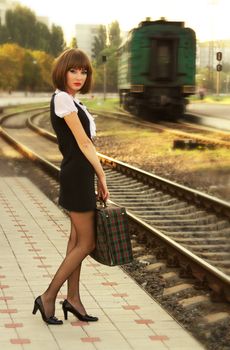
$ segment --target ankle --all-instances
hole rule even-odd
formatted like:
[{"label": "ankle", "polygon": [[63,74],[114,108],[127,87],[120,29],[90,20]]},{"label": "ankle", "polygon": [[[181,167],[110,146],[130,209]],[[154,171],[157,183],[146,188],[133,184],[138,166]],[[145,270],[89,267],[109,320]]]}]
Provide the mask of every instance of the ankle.
[{"label": "ankle", "polygon": [[73,296],[67,296],[68,303],[69,302],[73,304],[82,304],[82,303],[79,297]]},{"label": "ankle", "polygon": [[46,291],[47,292],[44,292],[41,296],[44,301],[48,303],[55,303],[55,300],[56,298],[52,296]]}]

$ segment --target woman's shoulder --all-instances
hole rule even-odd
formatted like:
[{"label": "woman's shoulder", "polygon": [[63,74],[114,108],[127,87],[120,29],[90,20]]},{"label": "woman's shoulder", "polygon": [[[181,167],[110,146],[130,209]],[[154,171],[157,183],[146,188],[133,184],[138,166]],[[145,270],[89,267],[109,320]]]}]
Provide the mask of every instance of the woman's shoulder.
[{"label": "woman's shoulder", "polygon": [[67,92],[59,90],[56,90],[54,94],[54,97],[56,101],[70,101],[74,100],[72,98]]},{"label": "woman's shoulder", "polygon": [[71,95],[64,91],[57,90],[56,92],[55,90],[54,105],[55,114],[60,117],[63,117],[73,112],[78,112],[78,109],[74,103],[73,98]]},{"label": "woman's shoulder", "polygon": [[73,98],[71,95],[64,91],[58,90],[59,91],[55,91],[54,102],[55,106],[71,106],[72,109],[74,105],[75,106]]}]

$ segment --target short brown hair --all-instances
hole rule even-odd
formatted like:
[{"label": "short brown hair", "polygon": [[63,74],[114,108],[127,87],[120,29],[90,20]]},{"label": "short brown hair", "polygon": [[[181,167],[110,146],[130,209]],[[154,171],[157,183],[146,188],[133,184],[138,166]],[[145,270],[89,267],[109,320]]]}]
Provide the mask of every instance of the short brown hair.
[{"label": "short brown hair", "polygon": [[87,77],[85,83],[81,89],[79,93],[85,94],[89,92],[91,88],[92,82],[92,66],[88,57],[85,52],[77,48],[73,48],[69,49],[66,49],[63,53],[59,55],[55,61],[52,73],[52,78],[54,87],[60,89],[58,90],[66,91],[66,76],[68,71],[73,68],[83,69],[87,70]]}]

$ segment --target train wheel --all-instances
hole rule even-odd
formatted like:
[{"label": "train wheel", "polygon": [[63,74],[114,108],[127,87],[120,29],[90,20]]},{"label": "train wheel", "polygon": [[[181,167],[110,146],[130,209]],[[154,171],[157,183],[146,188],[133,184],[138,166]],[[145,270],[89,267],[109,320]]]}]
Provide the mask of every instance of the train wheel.
[{"label": "train wheel", "polygon": [[171,110],[170,116],[171,115],[174,119],[178,119],[184,116],[185,112],[185,106],[183,105],[174,105]]}]

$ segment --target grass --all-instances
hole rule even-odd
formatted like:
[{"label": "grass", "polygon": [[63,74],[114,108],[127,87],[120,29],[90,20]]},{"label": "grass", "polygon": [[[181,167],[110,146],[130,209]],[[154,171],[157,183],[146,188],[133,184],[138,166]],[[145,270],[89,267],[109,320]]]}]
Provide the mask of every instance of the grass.
[{"label": "grass", "polygon": [[116,110],[119,105],[119,99],[117,98],[109,98],[105,100],[102,98],[94,97],[90,99],[84,99],[84,102],[89,109],[92,109],[98,111],[112,111]]},{"label": "grass", "polygon": [[[167,163],[169,157],[176,161],[180,159],[186,162],[183,167],[188,169],[201,168],[205,168],[207,165],[212,168],[218,164],[225,167],[230,164],[230,153],[228,149],[223,148],[213,149],[215,150],[205,149],[201,150],[197,149],[184,151],[179,149],[173,149],[173,142],[175,138],[175,135],[165,132],[161,132],[161,133],[141,127],[130,125],[114,120],[106,120],[97,116],[96,121],[98,133],[97,134],[99,139],[101,138],[108,139],[110,148],[110,152],[114,153],[113,156],[115,156],[119,149],[119,153],[124,157],[130,157],[131,154],[133,160],[139,156],[145,157],[145,161],[157,159]],[[121,144],[120,149],[118,144]],[[115,147],[111,147],[112,144]]]},{"label": "grass", "polygon": [[96,147],[99,152],[130,164],[137,167],[154,173],[158,175],[191,187],[200,190],[227,200],[229,200],[230,192],[229,182],[230,180],[230,154],[229,150],[224,148],[210,149],[201,149],[187,150],[173,149],[173,143],[175,136],[167,132],[156,132],[147,128],[127,124],[117,120],[98,117],[96,118],[97,132]]},{"label": "grass", "polygon": [[[119,99],[117,98],[107,98],[105,101],[103,98],[95,97],[90,99],[88,98],[84,99],[84,102],[89,109],[91,109],[101,111],[116,111],[119,106]],[[195,103],[203,103],[224,104],[230,104],[230,96],[219,96],[212,94],[214,95],[206,95],[204,99],[200,100],[198,96],[194,95],[189,98],[190,102]]]},{"label": "grass", "polygon": [[214,94],[212,95],[206,95],[204,99],[202,100],[196,95],[192,96],[189,98],[190,102],[195,103],[210,103],[219,104],[217,103],[224,104],[230,104],[230,96],[222,96],[220,95],[218,96]]}]

